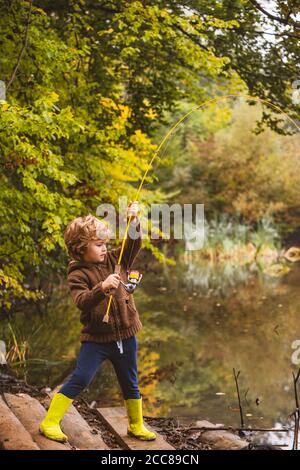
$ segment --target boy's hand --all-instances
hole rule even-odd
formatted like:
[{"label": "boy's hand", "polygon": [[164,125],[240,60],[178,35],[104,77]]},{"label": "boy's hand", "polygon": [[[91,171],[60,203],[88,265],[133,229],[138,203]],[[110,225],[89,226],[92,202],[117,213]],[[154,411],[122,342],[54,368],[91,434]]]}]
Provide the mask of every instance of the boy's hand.
[{"label": "boy's hand", "polygon": [[110,275],[102,282],[102,286],[104,290],[106,290],[118,288],[120,281],[120,275],[115,273]]},{"label": "boy's hand", "polygon": [[131,201],[127,208],[127,217],[132,216],[132,218],[133,220],[136,216],[137,217],[139,210],[139,202],[137,201]]}]

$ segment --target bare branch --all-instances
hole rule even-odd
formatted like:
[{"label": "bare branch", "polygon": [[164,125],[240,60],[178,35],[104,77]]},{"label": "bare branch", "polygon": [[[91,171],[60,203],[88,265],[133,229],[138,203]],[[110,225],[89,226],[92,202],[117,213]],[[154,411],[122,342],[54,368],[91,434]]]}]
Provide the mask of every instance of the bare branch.
[{"label": "bare branch", "polygon": [[258,10],[266,16],[273,20],[278,22],[287,26],[294,26],[295,28],[300,30],[300,25],[289,18],[291,13],[290,11],[286,18],[274,15],[268,11],[263,7],[255,0],[249,0],[252,5]]},{"label": "bare branch", "polygon": [[16,74],[20,65],[23,55],[27,46],[29,34],[29,30],[31,17],[32,10],[33,0],[28,0],[30,4],[29,10],[28,12],[26,28],[23,44],[18,57],[16,65],[8,82],[6,86],[6,90],[8,90],[8,89],[13,82],[16,76]]},{"label": "bare branch", "polygon": [[241,403],[239,387],[238,383],[238,379],[240,374],[240,371],[236,374],[235,368],[233,368],[234,377],[236,386],[238,399],[239,405],[240,414],[241,424],[242,429],[244,426],[243,410],[242,407]]},{"label": "bare branch", "polygon": [[298,439],[299,434],[300,416],[299,403],[298,392],[297,387],[300,376],[300,368],[295,376],[294,372],[292,373],[293,377],[294,391],[296,408],[292,415],[294,418],[294,433],[293,446],[293,450],[298,450],[298,443],[299,437]]}]

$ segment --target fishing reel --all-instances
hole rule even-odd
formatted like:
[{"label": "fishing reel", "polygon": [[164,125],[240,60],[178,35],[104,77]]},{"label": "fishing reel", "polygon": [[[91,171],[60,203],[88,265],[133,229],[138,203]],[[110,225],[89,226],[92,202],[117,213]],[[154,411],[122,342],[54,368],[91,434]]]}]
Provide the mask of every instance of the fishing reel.
[{"label": "fishing reel", "polygon": [[143,275],[140,273],[138,272],[140,271],[132,270],[134,271],[130,271],[128,275],[128,283],[124,283],[122,280],[120,281],[123,286],[128,293],[133,293],[134,291],[141,281]]}]

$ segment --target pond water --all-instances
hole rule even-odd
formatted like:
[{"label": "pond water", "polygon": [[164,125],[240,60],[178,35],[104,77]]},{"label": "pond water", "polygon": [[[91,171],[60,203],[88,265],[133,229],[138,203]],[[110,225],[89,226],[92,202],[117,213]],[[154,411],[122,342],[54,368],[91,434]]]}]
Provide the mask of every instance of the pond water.
[{"label": "pond water", "polygon": [[[142,281],[135,294],[135,300],[144,326],[137,336],[139,346],[138,361],[140,387],[144,402],[144,416],[174,416],[183,422],[193,422],[204,419],[217,423],[240,427],[240,418],[233,369],[241,372],[238,379],[245,424],[250,427],[294,427],[289,416],[295,408],[292,372],[296,373],[299,367],[293,343],[300,338],[300,267],[294,267],[282,277],[271,277],[255,266],[238,267],[228,264],[216,267],[190,259],[188,263],[179,260],[176,266],[157,266],[150,272],[144,272]],[[17,314],[10,322],[11,330],[7,321],[0,322],[0,338],[11,344],[11,331],[15,334],[20,348],[27,349],[27,362],[14,365],[15,371],[32,385],[53,387],[62,382],[74,368],[80,344],[78,339],[80,330],[79,313],[70,298],[66,285],[58,285],[46,313],[29,310]],[[96,399],[98,406],[122,405],[122,399],[117,381],[111,364],[107,360],[98,372],[91,385],[81,395],[90,401]],[[259,433],[257,439],[276,444],[292,445],[293,432],[285,433]]]}]

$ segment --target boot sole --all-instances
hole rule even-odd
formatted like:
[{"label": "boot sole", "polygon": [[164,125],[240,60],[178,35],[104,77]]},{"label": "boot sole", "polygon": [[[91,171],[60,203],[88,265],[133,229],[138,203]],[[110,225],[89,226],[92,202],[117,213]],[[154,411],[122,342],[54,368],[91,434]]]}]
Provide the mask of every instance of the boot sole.
[{"label": "boot sole", "polygon": [[48,439],[58,442],[64,443],[68,442],[68,439],[63,439],[65,438],[59,439],[58,437],[58,439],[50,437],[44,434],[44,433],[39,427],[39,432],[40,434]]},{"label": "boot sole", "polygon": [[151,441],[156,440],[156,437],[150,438],[151,439],[147,438],[139,437],[129,431],[128,430],[127,435],[128,435],[135,438],[139,440],[146,441]]}]

